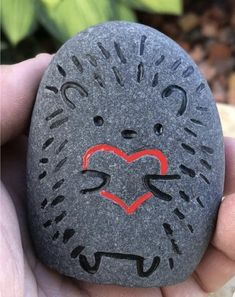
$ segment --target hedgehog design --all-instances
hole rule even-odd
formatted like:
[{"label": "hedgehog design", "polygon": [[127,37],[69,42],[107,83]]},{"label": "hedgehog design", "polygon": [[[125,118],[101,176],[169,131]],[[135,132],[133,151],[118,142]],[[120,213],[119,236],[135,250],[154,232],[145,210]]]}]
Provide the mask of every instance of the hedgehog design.
[{"label": "hedgehog design", "polygon": [[209,243],[223,191],[224,159],[222,134],[217,111],[207,84],[187,54],[174,42],[154,29],[142,25],[125,22],[108,22],[88,29],[66,42],[54,57],[41,82],[33,113],[30,131],[28,158],[28,208],[30,228],[37,254],[44,263],[63,274],[79,279],[99,283],[144,287],[174,284],[188,277],[199,262]]}]

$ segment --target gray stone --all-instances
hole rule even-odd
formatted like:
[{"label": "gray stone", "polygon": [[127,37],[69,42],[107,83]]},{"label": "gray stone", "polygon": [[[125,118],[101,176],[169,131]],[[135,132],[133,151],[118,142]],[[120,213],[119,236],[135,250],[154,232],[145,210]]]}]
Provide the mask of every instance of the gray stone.
[{"label": "gray stone", "polygon": [[222,132],[217,111],[209,87],[188,55],[172,40],[155,30],[142,25],[124,22],[110,22],[87,29],[65,43],[54,57],[41,82],[33,113],[30,132],[28,156],[28,207],[31,233],[38,257],[47,265],[68,276],[97,283],[142,287],[169,285],[182,281],[190,275],[202,257],[210,241],[223,191],[224,173],[224,156]]}]

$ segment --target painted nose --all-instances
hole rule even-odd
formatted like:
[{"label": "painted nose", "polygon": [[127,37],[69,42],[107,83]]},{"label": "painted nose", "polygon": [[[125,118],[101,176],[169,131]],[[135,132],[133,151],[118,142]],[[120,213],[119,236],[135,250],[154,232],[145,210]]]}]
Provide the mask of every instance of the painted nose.
[{"label": "painted nose", "polygon": [[128,129],[124,129],[126,130],[122,130],[121,133],[122,137],[126,139],[132,139],[137,137],[137,132],[134,130]]}]

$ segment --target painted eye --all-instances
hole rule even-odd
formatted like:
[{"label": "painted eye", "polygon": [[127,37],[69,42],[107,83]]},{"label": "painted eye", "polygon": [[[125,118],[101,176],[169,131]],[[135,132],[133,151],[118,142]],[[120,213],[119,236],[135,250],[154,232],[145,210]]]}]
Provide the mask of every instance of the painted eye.
[{"label": "painted eye", "polygon": [[158,123],[154,125],[154,133],[157,135],[161,135],[163,132],[163,128],[162,124]]},{"label": "painted eye", "polygon": [[94,120],[94,124],[97,126],[102,126],[104,122],[103,118],[100,116],[96,116],[92,119]]}]

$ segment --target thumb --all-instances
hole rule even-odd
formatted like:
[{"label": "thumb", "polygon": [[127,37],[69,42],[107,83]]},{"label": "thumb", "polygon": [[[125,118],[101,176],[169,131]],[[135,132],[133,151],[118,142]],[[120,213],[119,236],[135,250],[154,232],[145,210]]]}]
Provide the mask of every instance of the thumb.
[{"label": "thumb", "polygon": [[1,144],[3,144],[17,135],[23,132],[26,127],[30,116],[38,86],[42,77],[43,73],[51,60],[52,56],[48,54],[40,54],[34,58],[12,65],[1,65],[0,72],[1,107],[1,118],[0,122],[1,132]]}]

